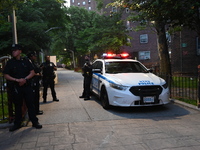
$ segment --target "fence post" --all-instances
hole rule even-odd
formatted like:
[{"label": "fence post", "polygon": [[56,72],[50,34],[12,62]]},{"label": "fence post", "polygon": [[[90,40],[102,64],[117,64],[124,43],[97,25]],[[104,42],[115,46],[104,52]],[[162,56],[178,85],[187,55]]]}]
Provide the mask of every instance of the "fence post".
[{"label": "fence post", "polygon": [[198,98],[197,107],[200,108],[200,65],[198,65]]}]

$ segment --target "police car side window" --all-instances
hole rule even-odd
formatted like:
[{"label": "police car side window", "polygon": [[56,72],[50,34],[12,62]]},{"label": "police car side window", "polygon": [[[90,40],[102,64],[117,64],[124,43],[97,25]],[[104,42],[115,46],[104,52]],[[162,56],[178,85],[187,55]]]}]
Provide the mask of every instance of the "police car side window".
[{"label": "police car side window", "polygon": [[97,69],[101,69],[102,71],[102,66],[103,66],[102,62],[98,62],[97,67]]},{"label": "police car side window", "polygon": [[99,62],[95,62],[92,66],[93,69],[97,69],[97,63]]}]

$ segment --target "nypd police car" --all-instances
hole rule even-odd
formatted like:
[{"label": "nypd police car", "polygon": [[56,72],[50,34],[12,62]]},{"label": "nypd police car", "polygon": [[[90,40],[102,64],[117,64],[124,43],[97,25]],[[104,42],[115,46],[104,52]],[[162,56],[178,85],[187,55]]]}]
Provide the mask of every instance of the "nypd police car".
[{"label": "nypd police car", "polygon": [[159,77],[152,73],[142,64],[139,61],[131,59],[127,59],[128,53],[118,55],[114,54],[104,54],[102,59],[98,59],[94,61],[92,65],[93,67],[93,73],[92,78],[91,91],[100,98],[103,108],[106,109],[110,108],[110,106],[120,106],[124,107],[141,106],[146,106],[163,105],[169,103],[169,89],[165,80]]}]

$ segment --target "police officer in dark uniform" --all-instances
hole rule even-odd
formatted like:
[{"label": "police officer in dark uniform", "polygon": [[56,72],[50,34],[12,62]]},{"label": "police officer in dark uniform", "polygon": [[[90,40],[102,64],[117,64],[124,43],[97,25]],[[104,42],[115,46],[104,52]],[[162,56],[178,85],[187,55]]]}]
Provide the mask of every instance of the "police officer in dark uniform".
[{"label": "police officer in dark uniform", "polygon": [[35,110],[37,115],[42,115],[43,113],[44,112],[39,109],[40,93],[40,86],[41,72],[41,68],[39,66],[36,61],[37,61],[37,55],[35,51],[31,51],[33,52],[29,52],[27,55],[28,59],[29,58],[33,65],[35,73],[35,75],[31,80],[31,85],[34,91],[35,106]]},{"label": "police officer in dark uniform", "polygon": [[13,131],[14,131],[20,128],[21,127],[22,117],[22,108],[23,100],[25,100],[26,105],[28,109],[29,120],[30,119],[32,123],[32,126],[38,129],[42,128],[42,125],[39,124],[38,119],[36,116],[35,108],[34,103],[33,90],[29,82],[29,81],[35,74],[33,66],[29,60],[21,57],[22,49],[21,45],[15,44],[12,47],[12,54],[13,58],[8,61],[4,69],[3,73],[6,80],[12,83],[11,91],[13,96],[13,102],[15,105],[15,115],[14,126],[13,126],[8,130]]},{"label": "police officer in dark uniform", "polygon": [[84,98],[84,100],[89,100],[90,98],[90,86],[92,78],[92,66],[91,64],[88,56],[85,56],[85,63],[83,67],[82,68],[82,74],[84,78],[83,85],[83,91],[82,96],[78,97],[80,98]]},{"label": "police officer in dark uniform", "polygon": [[50,62],[50,56],[45,56],[45,60],[47,60],[41,64],[40,67],[42,69],[42,73],[43,77],[42,75],[43,87],[43,102],[46,103],[47,93],[48,86],[50,87],[52,96],[53,97],[53,101],[57,101],[58,103],[59,99],[57,99],[55,89],[55,82],[54,80],[56,76],[54,71],[58,69],[57,68],[53,62]]}]

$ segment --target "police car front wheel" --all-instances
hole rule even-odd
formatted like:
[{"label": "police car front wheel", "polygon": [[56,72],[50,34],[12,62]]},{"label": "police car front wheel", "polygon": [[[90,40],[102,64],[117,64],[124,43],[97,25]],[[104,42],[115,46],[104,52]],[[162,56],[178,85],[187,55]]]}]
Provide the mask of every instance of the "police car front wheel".
[{"label": "police car front wheel", "polygon": [[100,99],[101,101],[102,107],[105,109],[109,109],[110,107],[109,100],[108,99],[108,95],[106,90],[104,86],[101,91]]}]

